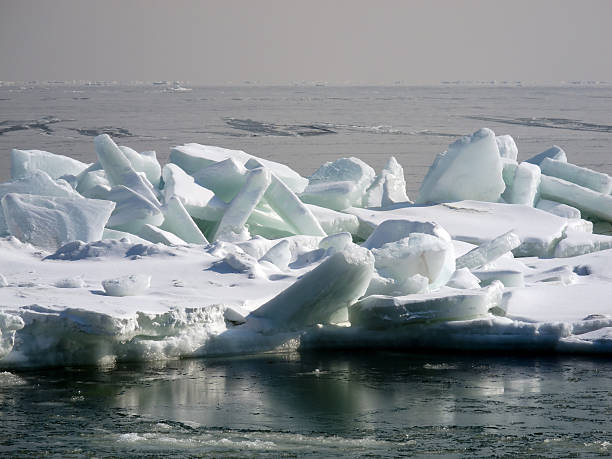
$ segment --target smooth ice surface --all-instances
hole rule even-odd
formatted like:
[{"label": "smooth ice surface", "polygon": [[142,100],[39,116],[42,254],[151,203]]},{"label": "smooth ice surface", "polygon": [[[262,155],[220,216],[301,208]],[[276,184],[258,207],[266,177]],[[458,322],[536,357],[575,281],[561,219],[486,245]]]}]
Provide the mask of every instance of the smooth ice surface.
[{"label": "smooth ice surface", "polygon": [[262,326],[280,330],[287,329],[298,329],[310,325],[329,322],[331,316],[340,309],[348,306],[362,295],[366,290],[373,272],[374,264],[374,258],[369,251],[357,246],[353,246],[326,259],[323,263],[303,277],[297,282],[270,301],[251,313],[251,317],[260,319],[266,323]]},{"label": "smooth ice surface", "polygon": [[135,191],[125,186],[120,185],[114,187],[106,193],[104,192],[98,194],[99,199],[114,202],[116,205],[107,224],[111,228],[132,233],[138,233],[141,228],[146,224],[159,225],[165,220],[159,206]]},{"label": "smooth ice surface", "polygon": [[503,168],[494,132],[484,127],[470,136],[465,136],[448,146],[448,150],[438,155],[434,161],[423,181],[416,202],[421,203],[430,203],[451,202],[465,200],[497,201],[505,188],[502,173]]},{"label": "smooth ice surface", "polygon": [[480,287],[480,279],[473,274],[469,269],[464,267],[465,268],[457,268],[445,286],[458,289],[475,289]]},{"label": "smooth ice surface", "polygon": [[500,156],[503,158],[506,158],[517,161],[518,149],[514,140],[511,135],[500,135],[495,138],[496,142],[498,146]]},{"label": "smooth ice surface", "polygon": [[537,165],[525,162],[523,162],[516,167],[513,179],[511,185],[507,187],[502,196],[507,203],[514,204],[520,204],[529,206],[533,206],[536,201],[540,183],[541,171]]},{"label": "smooth ice surface", "polygon": [[572,257],[602,250],[606,250],[612,248],[612,236],[606,235],[592,234],[584,232],[568,231],[565,238],[561,240],[555,249],[554,256],[556,258],[561,258]]},{"label": "smooth ice surface", "polygon": [[55,250],[69,241],[78,240],[87,242],[101,239],[104,227],[108,220],[114,207],[114,203],[108,201],[92,200],[84,198],[45,197],[31,195],[10,193],[4,196],[1,201],[2,207],[10,234],[22,241],[47,250]]},{"label": "smooth ice surface", "polygon": [[287,185],[290,189],[296,193],[301,193],[308,184],[308,180],[301,176],[286,165],[254,156],[239,150],[234,150],[213,146],[202,145],[194,143],[191,143],[173,148],[170,154],[170,162],[178,165],[189,174],[196,174],[203,168],[230,158],[244,165],[249,159],[253,158],[260,162],[269,169]]},{"label": "smooth ice surface", "polygon": [[581,218],[581,212],[577,209],[568,205],[553,201],[545,199],[539,199],[535,207],[561,217],[571,219],[577,219]]},{"label": "smooth ice surface", "polygon": [[144,173],[149,182],[155,187],[159,188],[161,176],[161,166],[158,161],[155,151],[148,151],[141,153],[138,152],[129,147],[123,146],[119,146],[119,148],[130,162],[132,167],[135,171]]},{"label": "smooth ice surface", "polygon": [[568,223],[567,219],[527,206],[473,201],[463,201],[432,206],[406,206],[394,208],[383,212],[370,209],[351,208],[346,210],[360,219],[360,237],[366,237],[384,221],[388,219],[427,222],[435,221],[447,231],[452,238],[479,245],[509,231],[515,232],[523,243],[513,252],[520,256],[550,256],[551,252],[561,238]]},{"label": "smooth ice surface", "polygon": [[173,233],[149,224],[145,224],[138,232],[138,235],[142,238],[150,242],[155,243],[161,243],[167,245],[184,245],[187,243],[185,241]]},{"label": "smooth ice surface", "polygon": [[502,235],[483,244],[469,252],[463,255],[456,260],[456,265],[458,269],[463,268],[476,269],[488,264],[521,245],[521,241],[518,235],[511,231]]},{"label": "smooth ice surface", "polygon": [[246,181],[246,176],[249,170],[240,162],[231,157],[227,159],[207,166],[194,173],[193,177],[196,183],[201,186],[213,191],[217,197],[228,203],[232,200],[242,187]]},{"label": "smooth ice surface", "polygon": [[540,191],[543,198],[563,203],[578,209],[585,214],[595,216],[608,221],[612,221],[612,196],[596,192],[592,190],[558,178],[543,175],[541,179],[541,184]]},{"label": "smooth ice surface", "polygon": [[391,329],[421,322],[447,321],[471,319],[488,316],[488,311],[501,303],[503,286],[500,282],[494,282],[491,286],[480,289],[469,290],[448,288],[434,294],[420,294],[394,297],[381,295],[373,295],[360,300],[349,308],[349,318],[352,325],[369,329]]},{"label": "smooth ice surface", "polygon": [[387,220],[383,220],[369,236],[363,244],[364,247],[371,249],[382,247],[386,243],[397,241],[406,237],[413,233],[420,233],[432,235],[449,242],[451,241],[451,237],[445,229],[432,221],[424,221],[404,219],[400,219],[394,220],[391,219]]},{"label": "smooth ice surface", "polygon": [[98,159],[105,172],[108,179],[111,185],[116,186],[123,185],[131,189],[140,194],[153,203],[159,205],[158,201],[151,184],[148,180],[136,172],[131,163],[114,141],[105,133],[94,138],[94,142]]},{"label": "smooth ice surface", "polygon": [[533,164],[540,165],[544,159],[548,158],[564,162],[567,162],[567,157],[565,151],[561,148],[555,145],[525,161]]},{"label": "smooth ice surface", "polygon": [[186,242],[197,244],[209,244],[206,238],[202,233],[189,214],[182,203],[182,201],[175,196],[172,196],[165,201],[165,205],[161,208],[164,216],[163,224],[159,225],[161,229],[171,232]]},{"label": "smooth ice surface", "polygon": [[[78,196],[66,181],[60,180],[54,180],[44,171],[38,170],[23,178],[15,180],[11,182],[0,184],[0,200],[5,195],[9,193],[31,194],[36,195],[62,197],[74,197]],[[4,214],[0,209],[0,235],[6,234],[8,229],[5,221]]]},{"label": "smooth ice surface", "polygon": [[341,232],[348,232],[354,234],[358,233],[359,223],[358,218],[353,215],[318,206],[311,204],[306,204],[306,206],[312,213],[319,222],[324,232],[329,235]]},{"label": "smooth ice surface", "polygon": [[544,158],[540,163],[540,167],[543,174],[559,178],[582,186],[604,194],[609,194],[612,190],[612,179],[609,175],[563,161],[548,158]]},{"label": "smooth ice surface", "polygon": [[12,179],[16,179],[23,178],[37,171],[44,171],[52,178],[56,179],[66,175],[77,175],[89,166],[88,165],[72,158],[66,156],[54,154],[46,151],[36,150],[23,150],[13,149],[11,152],[11,175]]}]

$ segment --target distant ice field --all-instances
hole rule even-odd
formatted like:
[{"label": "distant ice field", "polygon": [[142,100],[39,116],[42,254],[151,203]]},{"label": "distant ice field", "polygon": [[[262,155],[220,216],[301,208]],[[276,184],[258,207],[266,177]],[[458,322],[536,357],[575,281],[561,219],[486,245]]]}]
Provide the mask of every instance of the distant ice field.
[{"label": "distant ice field", "polygon": [[356,156],[379,170],[393,154],[404,168],[409,196],[413,197],[436,153],[442,152],[456,138],[484,126],[490,127],[497,134],[511,134],[517,142],[520,159],[525,159],[555,144],[563,147],[572,163],[612,174],[612,156],[609,145],[612,138],[612,86],[522,87],[496,86],[376,87],[193,87],[191,91],[174,91],[163,85],[137,86],[0,86],[0,183],[9,180],[11,148],[32,149],[41,148],[88,162],[96,160],[92,137],[107,132],[120,144],[125,144],[139,151],[155,150],[161,162],[166,163],[171,146],[191,142],[241,149],[260,157],[287,164],[307,177],[323,162],[345,156]]}]

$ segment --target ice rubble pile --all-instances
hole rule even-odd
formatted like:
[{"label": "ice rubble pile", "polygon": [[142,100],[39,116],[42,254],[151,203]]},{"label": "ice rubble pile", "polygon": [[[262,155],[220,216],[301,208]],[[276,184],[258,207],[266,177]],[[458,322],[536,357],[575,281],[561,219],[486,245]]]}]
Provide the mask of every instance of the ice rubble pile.
[{"label": "ice rubble pile", "polygon": [[[106,134],[94,140],[98,160],[92,165],[40,150],[12,150],[11,182],[0,184],[0,252],[5,260],[0,281],[0,365],[36,364],[45,352],[54,355],[52,364],[99,361],[109,358],[160,358],[303,347],[414,346],[471,348],[538,347],[561,350],[612,350],[612,309],[604,300],[611,290],[612,268],[605,269],[612,238],[612,177],[568,162],[564,150],[555,146],[519,164],[517,146],[510,135],[497,136],[486,127],[453,143],[433,161],[413,205],[406,194],[403,169],[393,156],[379,173],[355,157],[325,163],[307,179],[286,166],[238,151],[194,143],[172,148],[169,163],[161,167],[154,152],[141,153],[117,144]],[[75,274],[75,269],[103,274],[102,280]],[[44,283],[29,282],[24,273],[38,272]],[[558,306],[548,315],[539,313],[547,302]],[[67,339],[79,343],[74,352],[65,351]],[[591,304],[586,309],[579,306],[586,297]],[[189,280],[193,286],[175,294]],[[232,275],[231,285],[218,281]]]}]

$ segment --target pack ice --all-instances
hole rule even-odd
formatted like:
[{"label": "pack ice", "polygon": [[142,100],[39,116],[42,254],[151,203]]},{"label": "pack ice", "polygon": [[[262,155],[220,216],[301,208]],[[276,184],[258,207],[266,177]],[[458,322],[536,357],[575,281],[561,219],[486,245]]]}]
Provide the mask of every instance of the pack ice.
[{"label": "pack ice", "polygon": [[91,165],[43,150],[12,150],[11,181],[0,185],[0,368],[87,364],[111,365],[118,361],[169,359],[187,357],[305,349],[420,348],[612,353],[612,201],[612,177],[571,163],[566,152],[556,145],[519,163],[521,152],[513,138],[483,128],[454,142],[436,157],[412,203],[406,192],[403,166],[392,156],[379,172],[354,156],[326,163],[307,178],[288,167],[241,151],[191,143],[171,149],[169,164],[160,165],[154,152],[138,152],[102,134],[93,140],[98,160]]}]

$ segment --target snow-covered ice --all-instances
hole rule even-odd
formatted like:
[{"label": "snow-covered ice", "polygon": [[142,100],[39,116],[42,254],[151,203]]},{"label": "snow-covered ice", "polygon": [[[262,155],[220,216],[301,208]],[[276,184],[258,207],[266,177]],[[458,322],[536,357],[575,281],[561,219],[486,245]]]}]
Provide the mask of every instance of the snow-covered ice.
[{"label": "snow-covered ice", "polygon": [[284,165],[235,150],[189,143],[172,149],[169,165],[160,165],[154,152],[141,153],[117,144],[105,134],[94,139],[99,162],[89,165],[40,150],[13,150],[12,181],[0,186],[0,368],[68,365],[302,349],[401,348],[524,350],[612,353],[612,235],[612,222],[611,180],[607,175],[573,165],[564,151],[555,146],[523,163],[517,163],[518,146],[512,137],[482,129],[455,142],[436,159],[424,181],[415,205],[406,196],[403,167],[392,157],[379,174],[358,158],[344,158],[324,164],[308,180]]}]

